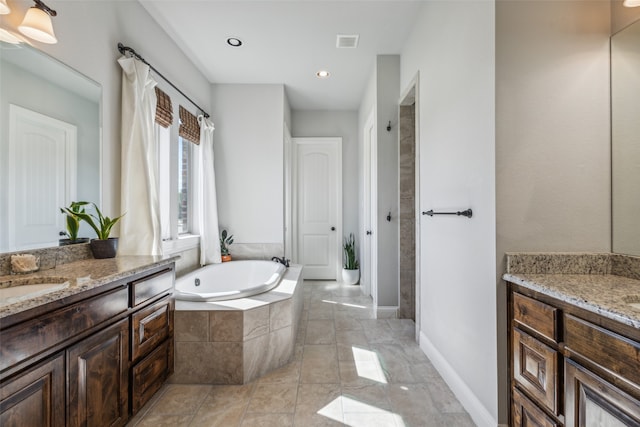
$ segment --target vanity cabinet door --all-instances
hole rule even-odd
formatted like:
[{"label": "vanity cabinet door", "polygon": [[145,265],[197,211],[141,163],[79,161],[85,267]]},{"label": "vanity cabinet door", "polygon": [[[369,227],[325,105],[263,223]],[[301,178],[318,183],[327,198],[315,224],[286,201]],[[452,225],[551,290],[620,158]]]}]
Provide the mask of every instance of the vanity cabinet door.
[{"label": "vanity cabinet door", "polygon": [[64,353],[57,355],[0,385],[0,426],[5,427],[61,427],[65,425],[65,376]]},{"label": "vanity cabinet door", "polygon": [[570,360],[565,361],[565,380],[566,426],[589,427],[593,426],[606,427],[640,427],[640,401],[631,396]]},{"label": "vanity cabinet door", "polygon": [[128,416],[128,384],[129,352],[129,321],[125,319],[95,334],[67,349],[68,361],[68,426],[120,426],[126,423]]}]

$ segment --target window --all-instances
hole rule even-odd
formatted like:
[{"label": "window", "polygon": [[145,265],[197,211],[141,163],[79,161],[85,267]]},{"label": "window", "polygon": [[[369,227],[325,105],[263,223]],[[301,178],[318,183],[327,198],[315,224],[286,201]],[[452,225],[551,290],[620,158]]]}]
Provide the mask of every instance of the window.
[{"label": "window", "polygon": [[158,177],[159,199],[163,245],[163,253],[170,254],[191,248],[198,244],[197,230],[193,227],[197,222],[194,205],[194,197],[197,193],[196,173],[195,169],[197,152],[194,148],[194,144],[179,136],[175,125],[168,128],[164,128],[156,124],[156,135],[158,151]]},{"label": "window", "polygon": [[192,143],[178,136],[178,160],[177,165],[178,169],[177,178],[178,201],[177,212],[177,232],[179,235],[191,232],[189,218],[191,204],[190,199],[191,194],[190,189],[192,180],[191,177]]}]

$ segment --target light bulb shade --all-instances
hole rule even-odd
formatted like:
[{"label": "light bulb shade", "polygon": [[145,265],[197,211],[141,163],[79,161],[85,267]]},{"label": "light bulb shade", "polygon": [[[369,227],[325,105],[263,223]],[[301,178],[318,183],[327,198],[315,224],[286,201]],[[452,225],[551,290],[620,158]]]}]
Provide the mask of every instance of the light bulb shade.
[{"label": "light bulb shade", "polygon": [[9,14],[11,11],[8,5],[7,4],[6,0],[0,0],[0,15]]},{"label": "light bulb shade", "polygon": [[640,7],[640,0],[624,0],[623,5],[623,6],[628,7]]},{"label": "light bulb shade", "polygon": [[51,44],[58,43],[54,33],[50,15],[46,12],[36,7],[31,7],[27,12],[22,23],[18,28],[21,33],[35,40],[44,43]]},{"label": "light bulb shade", "polygon": [[22,42],[21,36],[19,36],[16,34],[10,31],[0,27],[0,42],[4,42],[12,44],[18,44]]}]

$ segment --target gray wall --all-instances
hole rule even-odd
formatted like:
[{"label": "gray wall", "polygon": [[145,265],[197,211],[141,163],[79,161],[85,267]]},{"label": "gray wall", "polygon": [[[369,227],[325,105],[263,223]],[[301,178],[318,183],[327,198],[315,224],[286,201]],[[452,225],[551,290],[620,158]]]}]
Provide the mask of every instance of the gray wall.
[{"label": "gray wall", "polygon": [[495,79],[495,10],[493,1],[456,1],[452,2],[425,2],[410,36],[402,52],[400,90],[404,93],[419,72],[418,106],[420,187],[418,194],[421,210],[452,210],[473,209],[473,218],[421,216],[418,226],[420,230],[420,257],[418,263],[420,277],[419,324],[421,346],[479,426],[496,426],[498,417],[497,402],[497,358],[495,276],[495,115],[494,111]]},{"label": "gray wall", "polygon": [[219,227],[228,229],[236,243],[284,243],[284,143],[285,95],[283,85],[257,85],[213,84],[211,92],[213,104],[212,115],[217,122],[214,137],[216,180],[218,201]]},{"label": "gray wall", "polygon": [[497,1],[496,16],[496,111],[497,121],[496,154],[497,230],[498,321],[501,416],[506,420],[507,398],[506,291],[500,277],[504,269],[504,252],[512,251],[610,251],[610,208],[609,59],[610,10],[608,1],[550,1]]},{"label": "gray wall", "polygon": [[356,111],[303,111],[293,110],[292,115],[292,137],[342,137],[343,187],[343,228],[344,234],[354,233],[357,240],[359,235],[358,209],[358,196],[359,192],[358,183],[358,116]]}]

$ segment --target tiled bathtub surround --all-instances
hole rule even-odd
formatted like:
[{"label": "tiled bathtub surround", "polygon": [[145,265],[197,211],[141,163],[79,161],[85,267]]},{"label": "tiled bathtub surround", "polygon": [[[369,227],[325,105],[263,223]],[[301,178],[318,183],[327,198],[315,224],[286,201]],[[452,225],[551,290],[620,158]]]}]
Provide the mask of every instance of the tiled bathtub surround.
[{"label": "tiled bathtub surround", "polygon": [[233,243],[230,247],[230,252],[234,260],[271,260],[271,258],[275,256],[282,257],[284,254],[284,244],[280,243]]},{"label": "tiled bathtub surround", "polygon": [[169,381],[175,383],[208,384],[244,384],[288,363],[293,356],[295,339],[302,310],[303,301],[301,286],[301,266],[293,266],[288,269],[279,286],[267,293],[241,299],[208,303],[180,301],[176,301],[175,324],[175,373]]}]

